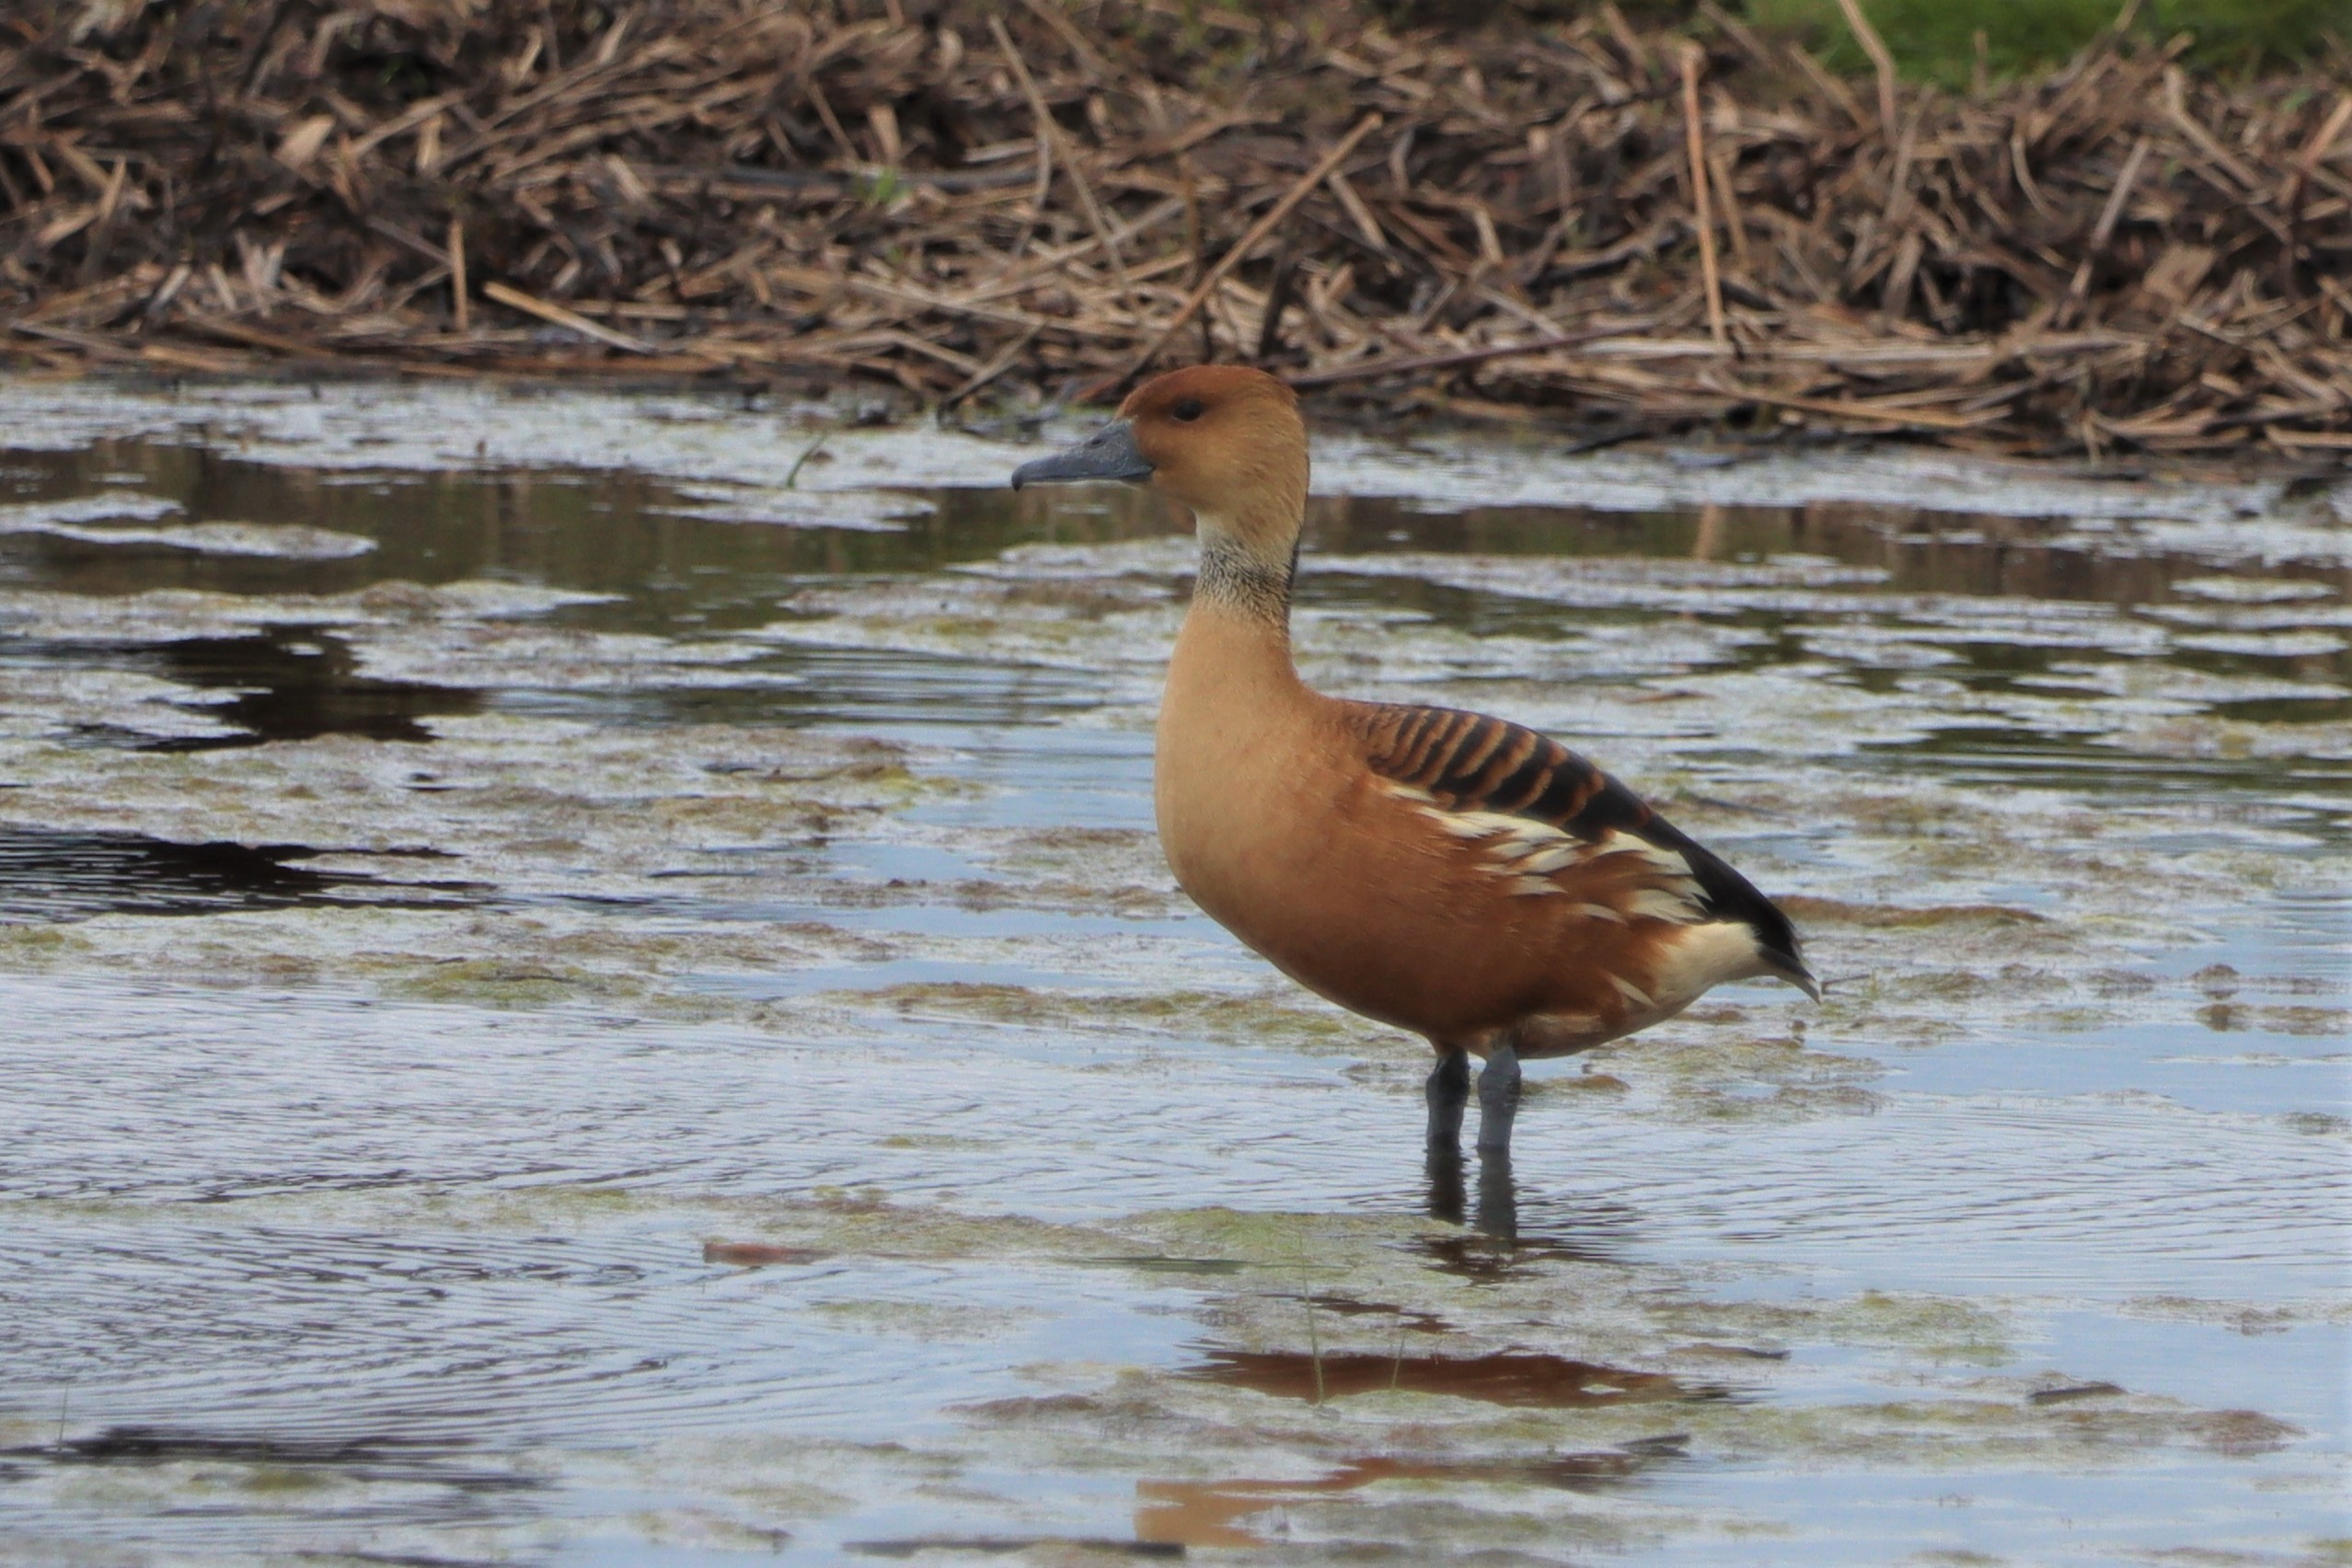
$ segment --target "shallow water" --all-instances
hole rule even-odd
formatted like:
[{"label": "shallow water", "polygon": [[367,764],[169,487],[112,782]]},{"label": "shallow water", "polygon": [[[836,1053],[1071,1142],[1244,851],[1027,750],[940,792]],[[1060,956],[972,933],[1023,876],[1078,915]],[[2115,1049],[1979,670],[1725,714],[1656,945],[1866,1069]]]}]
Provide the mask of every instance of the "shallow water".
[{"label": "shallow water", "polygon": [[1042,434],[869,428],[845,409],[364,386],[175,391],[0,383],[0,1557],[93,1562],[1106,1561],[1188,1551],[1216,1561],[2328,1562],[2344,1551],[2352,1303],[2347,1285],[2346,776],[2352,772],[2352,483],[2338,476],[2077,475],[1882,452],[1615,451],[1566,460],[1528,443],[1323,444],[1297,629],[1309,677],[1349,694],[1470,704],[1540,723],[1598,757],[1789,903],[1830,995],[1735,986],[1634,1043],[1536,1070],[1513,1168],[1424,1166],[1417,1142],[1425,1049],[1301,997],[1190,909],[1149,838],[1149,727],[1159,665],[1182,607],[1188,543],[1146,497],[997,488]]}]

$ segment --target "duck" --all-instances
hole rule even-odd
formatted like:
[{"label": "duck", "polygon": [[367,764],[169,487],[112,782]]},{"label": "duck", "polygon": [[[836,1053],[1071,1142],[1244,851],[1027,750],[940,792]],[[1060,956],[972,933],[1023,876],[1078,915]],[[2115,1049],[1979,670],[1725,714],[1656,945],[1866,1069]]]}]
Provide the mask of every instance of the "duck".
[{"label": "duck", "polygon": [[1169,371],[1136,387],[1107,423],[1073,447],[1016,467],[1011,486],[1107,481],[1150,488],[1192,512],[1199,543],[1194,587],[1170,658],[1155,736],[1154,800],[1159,843],[1177,882],[1199,907],[1291,980],[1346,1010],[1424,1038],[1437,1055],[1424,1085],[1429,1147],[1458,1148],[1476,1055],[1480,1154],[1507,1157],[1527,1062],[1582,1053],[1674,1018],[1715,986],[1774,978],[1820,999],[1791,919],[1724,859],[1670,824],[1625,785],[1553,738],[1502,718],[1442,707],[1349,699],[1313,690],[1295,666],[1289,618],[1311,471],[1307,431],[1294,389],[1254,367],[1210,364]]}]

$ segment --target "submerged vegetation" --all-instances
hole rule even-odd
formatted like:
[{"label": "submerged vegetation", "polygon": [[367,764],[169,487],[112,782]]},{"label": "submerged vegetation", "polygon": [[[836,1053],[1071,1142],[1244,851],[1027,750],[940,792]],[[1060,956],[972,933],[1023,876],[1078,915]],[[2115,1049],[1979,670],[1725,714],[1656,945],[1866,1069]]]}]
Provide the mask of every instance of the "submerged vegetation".
[{"label": "submerged vegetation", "polygon": [[2352,386],[2344,270],[2352,254],[2352,99],[2339,89],[2347,47],[2314,0],[2250,10],[2236,0],[2150,0],[2126,28],[2074,6],[1873,0],[1858,38],[1840,0],[1539,15],[1375,5],[1241,7],[1145,0],[992,5],[865,0],[783,7],[716,0],[620,10],[571,0],[522,8],[436,1],[141,6],[43,0],[0,36],[0,284],[8,348],[40,363],[226,373],[334,365],[449,375],[521,372],[884,385],[940,408],[977,397],[1106,397],[1149,366],[1205,358],[1257,362],[1331,398],[1578,422],[1595,441],[1712,421],[1904,432],[2007,450],[2340,450]]}]

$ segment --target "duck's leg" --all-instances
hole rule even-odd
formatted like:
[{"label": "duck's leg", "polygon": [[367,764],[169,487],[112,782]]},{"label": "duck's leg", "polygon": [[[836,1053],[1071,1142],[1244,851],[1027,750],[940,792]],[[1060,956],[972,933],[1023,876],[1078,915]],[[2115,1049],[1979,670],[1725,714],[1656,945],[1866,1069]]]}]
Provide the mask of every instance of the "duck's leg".
[{"label": "duck's leg", "polygon": [[1426,1142],[1432,1150],[1458,1148],[1464,1110],[1469,1095],[1470,1078],[1468,1052],[1459,1046],[1439,1046],[1439,1061],[1425,1081],[1424,1093],[1428,1113]]},{"label": "duck's leg", "polygon": [[1477,1143],[1481,1152],[1508,1151],[1513,1124],[1521,1095],[1522,1074],[1513,1043],[1507,1038],[1489,1053],[1484,1069],[1480,1074],[1477,1086],[1482,1115]]}]

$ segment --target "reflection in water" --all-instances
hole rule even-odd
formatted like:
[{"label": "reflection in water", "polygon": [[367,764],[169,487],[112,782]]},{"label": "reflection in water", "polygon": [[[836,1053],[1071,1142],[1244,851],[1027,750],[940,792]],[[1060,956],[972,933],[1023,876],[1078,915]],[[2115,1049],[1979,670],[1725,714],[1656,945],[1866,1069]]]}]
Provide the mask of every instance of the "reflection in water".
[{"label": "reflection in water", "polygon": [[297,845],[246,846],[228,842],[179,843],[133,833],[77,833],[0,824],[0,919],[66,920],[111,914],[182,916],[302,906],[352,906],[423,909],[460,907],[478,901],[488,884],[463,880],[396,880],[347,871],[315,870],[299,862],[323,855],[371,853],[405,858],[441,859],[439,851],[421,849],[382,851],[329,850]]},{"label": "reflection in water", "polygon": [[318,1438],[213,1433],[180,1428],[125,1425],[43,1446],[0,1449],[0,1456],[45,1458],[67,1464],[121,1465],[187,1463],[328,1469],[352,1480],[456,1488],[470,1492],[529,1490],[544,1483],[525,1474],[454,1463],[467,1449],[464,1444],[390,1435]]},{"label": "reflection in water", "polygon": [[714,1241],[705,1242],[701,1254],[706,1262],[742,1268],[755,1268],[784,1264],[803,1264],[821,1261],[829,1255],[822,1250],[756,1242]]},{"label": "reflection in water", "polygon": [[[363,482],[182,446],[120,442],[76,452],[0,451],[0,498],[16,504],[65,503],[132,478],[141,488],[111,493],[176,500],[190,518],[332,526],[376,541],[375,553],[341,561],[99,550],[31,532],[0,535],[0,560],[16,559],[62,592],[116,595],[164,589],[336,594],[386,581],[516,580],[618,596],[581,617],[596,626],[673,627],[684,618],[710,631],[761,625],[793,587],[815,579],[939,571],[1025,544],[1099,545],[1177,532],[1170,509],[1154,495],[1107,487],[1079,497],[982,489],[926,491],[889,530],[821,526],[826,496],[811,491],[806,527],[713,521],[674,484],[624,472],[586,475],[530,471],[379,472]],[[2054,603],[2169,606],[2196,598],[2174,584],[2211,579],[2211,557],[2132,542],[2106,524],[2089,531],[2061,518],[1986,516],[1902,506],[1702,507],[1689,513],[1599,512],[1570,504],[1426,510],[1406,498],[1320,496],[1309,502],[1308,552],[1340,557],[1423,552],[1521,559],[1575,558],[1755,562],[1797,554],[1868,570],[1885,593],[2005,596]],[[1399,577],[1378,591],[1383,600],[1453,620],[1489,623],[1518,612],[1510,603],[1470,603],[1458,590]],[[2342,594],[2352,572],[2322,561],[2287,560],[2265,570],[2283,593]],[[1308,592],[1326,602],[1366,591],[1326,571],[1305,578]],[[2341,648],[2319,656],[2341,668]],[[835,496],[837,510],[863,498]]]},{"label": "reflection in water", "polygon": [[1510,1152],[1506,1149],[1484,1149],[1481,1150],[1476,1223],[1480,1230],[1495,1239],[1516,1242],[1519,1238],[1517,1193]]},{"label": "reflection in water", "polygon": [[864,1557],[906,1560],[936,1554],[966,1557],[1009,1557],[1038,1551],[1053,1553],[1077,1553],[1081,1561],[1107,1556],[1153,1559],[1182,1557],[1185,1549],[1180,1544],[1105,1537],[943,1534],[853,1540],[844,1543],[844,1551]]},{"label": "reflection in water", "polygon": [[1339,1317],[1378,1317],[1394,1323],[1399,1332],[1444,1333],[1451,1328],[1445,1319],[1434,1313],[1405,1308],[1394,1303],[1371,1301],[1329,1293],[1308,1293],[1291,1297],[1319,1311],[1326,1311]]},{"label": "reflection in water", "polygon": [[[163,1486],[167,1473],[199,1477],[198,1490],[208,1491],[226,1483],[283,1497],[311,1494],[376,1499],[355,1512],[379,1525],[479,1528],[532,1510],[550,1482],[498,1452],[474,1453],[467,1444],[383,1433],[316,1438],[146,1425],[122,1425],[44,1444],[0,1447],[0,1483],[26,1472],[18,1467],[40,1463],[104,1475],[96,1484],[134,1490],[143,1484]],[[186,1509],[191,1542],[213,1535],[213,1545],[243,1550],[236,1537],[245,1508],[216,1505]]]},{"label": "reflection in water", "polygon": [[[1482,1150],[1478,1154],[1479,1170],[1474,1226],[1479,1232],[1501,1241],[1516,1241],[1518,1236],[1517,1191],[1509,1150]],[[1465,1217],[1465,1161],[1458,1147],[1431,1146],[1424,1160],[1428,1182],[1427,1213],[1446,1223],[1461,1224]]]},{"label": "reflection in water", "polygon": [[308,628],[286,628],[251,636],[187,639],[116,651],[138,663],[154,663],[165,675],[202,690],[229,690],[238,694],[226,702],[203,704],[200,710],[238,726],[243,734],[159,742],[154,749],[192,751],[340,735],[409,743],[429,742],[432,732],[418,721],[429,716],[471,714],[481,708],[480,694],[458,688],[374,678],[358,674],[352,650],[340,639]]},{"label": "reflection in water", "polygon": [[1728,1391],[1718,1387],[1687,1384],[1663,1374],[1627,1371],[1542,1353],[1507,1352],[1471,1356],[1419,1356],[1340,1352],[1214,1350],[1185,1377],[1317,1403],[1381,1389],[1442,1395],[1514,1406],[1573,1409],[1636,1402],[1724,1398]]},{"label": "reflection in water", "polygon": [[151,642],[79,642],[26,639],[0,642],[0,674],[9,667],[111,671],[157,677],[189,688],[188,697],[172,707],[235,729],[227,732],[153,735],[110,724],[76,723],[72,729],[82,743],[167,752],[199,752],[338,735],[405,743],[427,743],[432,734],[421,719],[479,712],[482,694],[462,688],[363,675],[346,640],[313,627],[276,626],[247,635],[168,638]]},{"label": "reflection in water", "polygon": [[1602,1451],[1547,1455],[1534,1458],[1463,1461],[1376,1456],[1352,1460],[1322,1476],[1302,1480],[1138,1481],[1135,1528],[1137,1540],[1201,1549],[1246,1548],[1268,1544],[1262,1537],[1240,1527],[1239,1521],[1280,1505],[1352,1492],[1384,1482],[1424,1482],[1482,1486],[1516,1485],[1586,1492],[1626,1482],[1660,1463],[1682,1458],[1689,1439],[1671,1434]]},{"label": "reflection in water", "polygon": [[1448,1225],[1462,1225],[1468,1216],[1470,1228],[1459,1233],[1419,1238],[1416,1244],[1440,1271],[1482,1283],[1495,1283],[1532,1265],[1559,1261],[1622,1263],[1625,1260],[1624,1236],[1631,1216],[1619,1208],[1589,1206],[1579,1212],[1556,1203],[1544,1205],[1544,1234],[1522,1234],[1519,1192],[1509,1150],[1479,1152],[1475,1212],[1466,1206],[1465,1159],[1458,1148],[1430,1147],[1425,1162],[1427,1214]]}]

